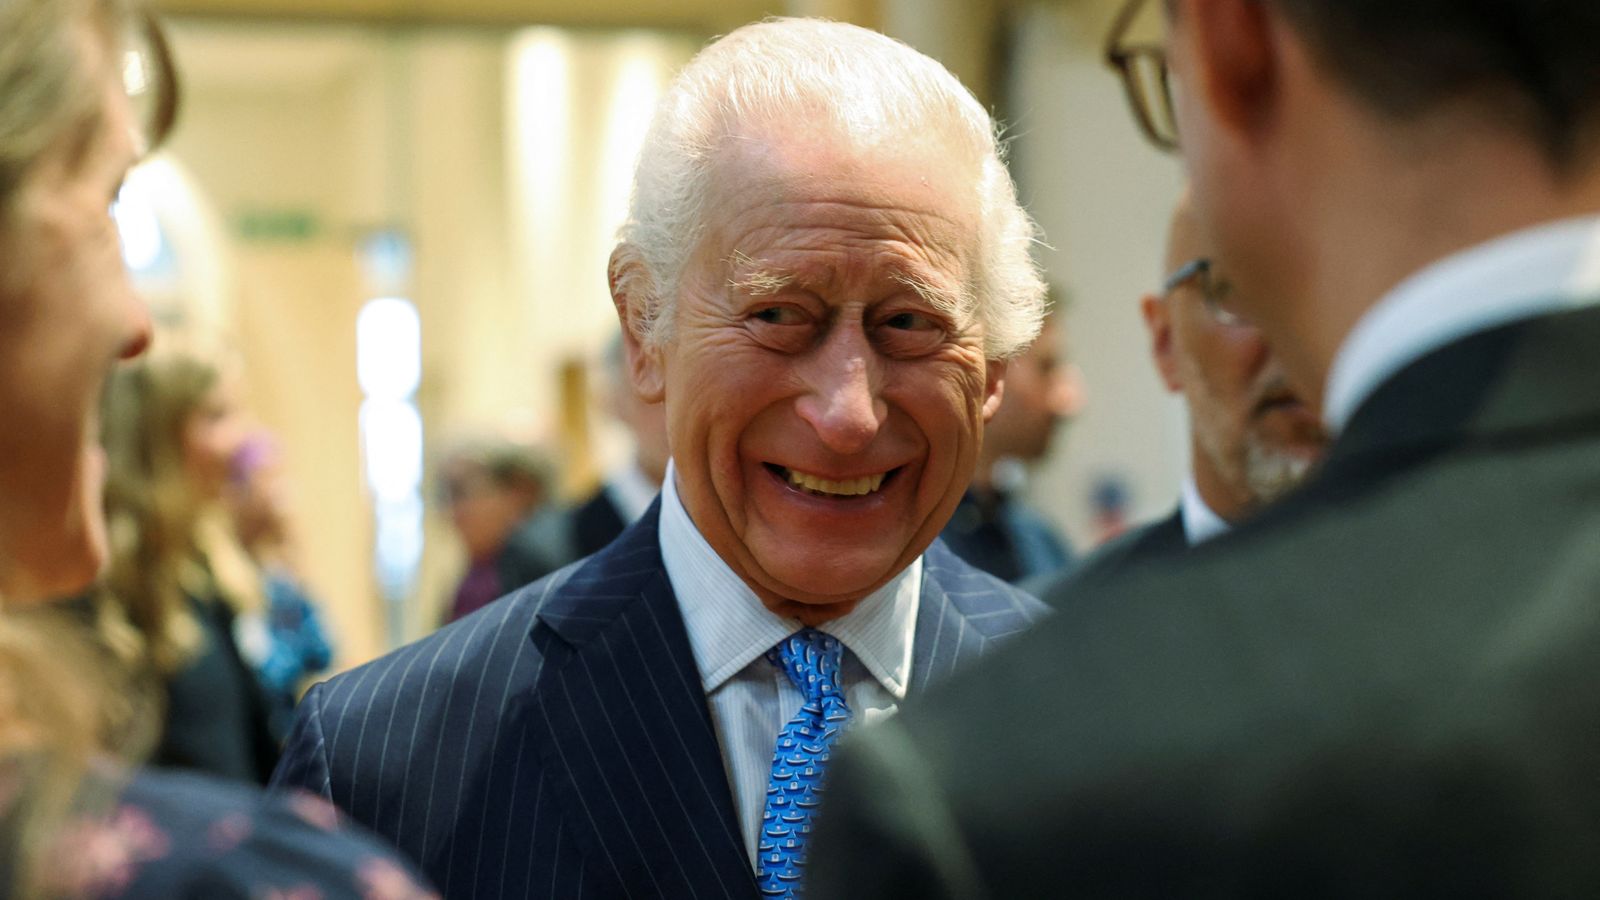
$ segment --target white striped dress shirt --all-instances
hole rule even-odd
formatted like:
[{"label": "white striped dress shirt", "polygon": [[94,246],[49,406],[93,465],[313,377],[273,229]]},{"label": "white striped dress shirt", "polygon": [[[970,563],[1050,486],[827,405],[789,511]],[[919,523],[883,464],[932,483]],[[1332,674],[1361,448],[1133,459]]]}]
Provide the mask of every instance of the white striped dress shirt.
[{"label": "white striped dress shirt", "polygon": [[[802,627],[798,621],[777,616],[719,557],[692,522],[677,493],[674,470],[669,463],[663,490],[659,533],[664,564],[683,616],[728,774],[742,836],[753,867],[777,734],[804,704],[802,694],[779,669],[765,659],[765,652]],[[921,591],[922,557],[913,563],[843,617],[826,623],[819,629],[838,638],[845,648],[842,668],[844,693],[858,725],[892,713],[910,681],[914,630]]]}]

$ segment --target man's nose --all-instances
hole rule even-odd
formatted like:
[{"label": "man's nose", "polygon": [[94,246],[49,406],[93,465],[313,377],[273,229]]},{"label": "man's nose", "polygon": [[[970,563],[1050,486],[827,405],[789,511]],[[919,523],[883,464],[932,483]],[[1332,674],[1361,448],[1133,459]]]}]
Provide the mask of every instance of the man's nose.
[{"label": "man's nose", "polygon": [[807,390],[797,401],[797,413],[811,426],[825,447],[838,454],[853,454],[863,451],[870,445],[887,416],[887,403],[879,396],[880,366],[874,350],[859,328],[842,328],[802,363]]}]

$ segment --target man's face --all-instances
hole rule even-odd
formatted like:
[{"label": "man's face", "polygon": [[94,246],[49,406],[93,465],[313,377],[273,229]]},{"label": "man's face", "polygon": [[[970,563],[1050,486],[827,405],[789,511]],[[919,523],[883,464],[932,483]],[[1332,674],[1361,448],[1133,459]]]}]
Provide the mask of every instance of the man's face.
[{"label": "man's face", "polygon": [[[1177,282],[1164,296],[1147,296],[1142,303],[1158,369],[1169,389],[1184,394],[1190,421],[1195,480],[1206,498],[1224,518],[1235,519],[1281,495],[1300,481],[1320,456],[1327,440],[1317,414],[1289,386],[1280,365],[1259,330],[1246,321],[1228,318],[1207,304],[1207,291],[1216,299],[1236,300],[1225,269],[1212,259],[1208,269]],[[1175,211],[1168,238],[1168,271],[1177,271],[1193,260],[1205,257],[1206,247],[1187,196]]]},{"label": "man's face", "polygon": [[[1317,261],[1305,240],[1306,225],[1316,217],[1295,185],[1315,176],[1316,154],[1285,140],[1279,82],[1273,80],[1271,65],[1274,6],[1241,0],[1224,4],[1176,0],[1157,4],[1166,10],[1166,49],[1181,158],[1188,180],[1194,215],[1207,237],[1208,253],[1227,262],[1229,277],[1239,290],[1233,304],[1279,341],[1279,348],[1303,355],[1303,349],[1294,337],[1312,286]],[[1292,371],[1303,391],[1320,390],[1321,381],[1305,371]]]},{"label": "man's face", "polygon": [[1281,368],[1258,329],[1248,324],[1226,324],[1218,321],[1204,306],[1199,283],[1193,279],[1176,287],[1165,300],[1171,322],[1176,388],[1182,391],[1188,406],[1195,451],[1232,492],[1246,499],[1250,508],[1275,500],[1301,480],[1320,455],[1327,440],[1318,417],[1288,385]]},{"label": "man's face", "polygon": [[6,261],[0,275],[0,409],[5,410],[8,426],[0,437],[0,548],[21,566],[0,566],[0,592],[11,600],[42,599],[79,590],[97,575],[106,553],[101,497],[105,463],[98,445],[98,398],[106,376],[117,359],[138,353],[149,342],[149,313],[134,292],[123,264],[118,233],[109,210],[124,176],[137,157],[132,111],[99,42],[84,36],[83,49],[95,56],[83,62],[105,73],[100,122],[78,154],[66,140],[51,151],[28,176],[0,230],[0,257]]},{"label": "man's face", "polygon": [[761,134],[729,142],[704,214],[707,229],[682,280],[672,334],[665,347],[645,352],[646,367],[662,383],[679,490],[691,518],[718,554],[776,610],[852,602],[886,582],[919,555],[944,525],[970,480],[977,459],[982,423],[998,404],[1000,365],[985,360],[981,325],[959,320],[933,298],[958,296],[971,281],[977,224],[976,210],[950,199],[971,196],[971,181],[940,148],[896,146],[857,151],[825,136],[772,139]]},{"label": "man's face", "polygon": [[1004,399],[984,432],[986,458],[1008,456],[1027,461],[1041,459],[1048,452],[1058,425],[1078,412],[1082,401],[1082,388],[1077,370],[1063,358],[1057,316],[1051,316],[1036,340],[1023,355],[1008,361],[1006,369]]}]

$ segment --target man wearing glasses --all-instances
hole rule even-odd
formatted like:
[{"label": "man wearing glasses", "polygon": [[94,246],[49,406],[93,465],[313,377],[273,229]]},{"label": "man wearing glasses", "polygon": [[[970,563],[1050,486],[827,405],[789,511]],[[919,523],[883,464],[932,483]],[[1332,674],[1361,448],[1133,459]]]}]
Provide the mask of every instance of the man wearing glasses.
[{"label": "man wearing glasses", "polygon": [[[1141,123],[1159,143],[1181,146],[1197,220],[1234,286],[1237,309],[1267,335],[1292,385],[1318,397],[1334,439],[1319,473],[1285,501],[1194,551],[1098,584],[1006,653],[843,751],[829,774],[842,802],[823,810],[811,897],[1544,897],[1600,895],[1600,537],[1600,52],[1600,5],[1591,0],[1175,0],[1131,3],[1114,32],[1110,58],[1126,75]],[[1125,38],[1138,14],[1161,14],[1165,40],[1134,47]]]},{"label": "man wearing glasses", "polygon": [[[1151,352],[1160,377],[1169,390],[1182,395],[1188,414],[1191,469],[1183,484],[1177,512],[1133,532],[1095,554],[1078,578],[1099,578],[1187,548],[1224,533],[1291,491],[1306,478],[1326,447],[1327,435],[1315,411],[1293,390],[1260,329],[1234,310],[1231,282],[1205,250],[1187,194],[1176,206],[1169,229],[1165,261],[1167,273],[1159,293],[1143,296],[1140,307],[1151,339]],[[1059,597],[1042,595],[1062,603],[1076,596],[1085,582],[1077,581]]]}]

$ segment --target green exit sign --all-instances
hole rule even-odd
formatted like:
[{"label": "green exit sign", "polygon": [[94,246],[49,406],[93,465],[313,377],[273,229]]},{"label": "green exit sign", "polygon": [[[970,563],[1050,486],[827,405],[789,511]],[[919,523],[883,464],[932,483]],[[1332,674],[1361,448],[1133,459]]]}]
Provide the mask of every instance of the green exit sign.
[{"label": "green exit sign", "polygon": [[236,233],[242,240],[256,242],[303,242],[313,240],[321,233],[321,224],[315,213],[302,210],[264,210],[246,212],[236,218]]}]

